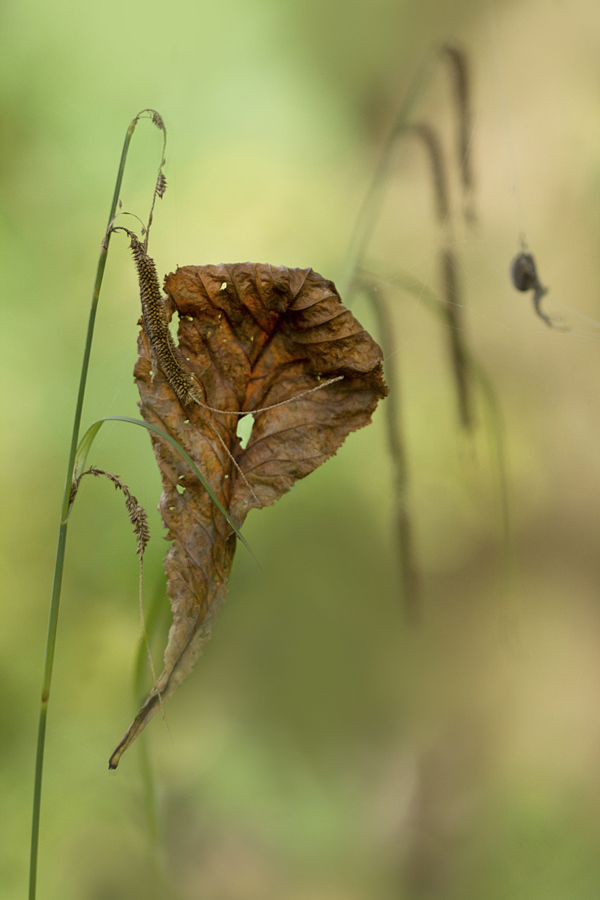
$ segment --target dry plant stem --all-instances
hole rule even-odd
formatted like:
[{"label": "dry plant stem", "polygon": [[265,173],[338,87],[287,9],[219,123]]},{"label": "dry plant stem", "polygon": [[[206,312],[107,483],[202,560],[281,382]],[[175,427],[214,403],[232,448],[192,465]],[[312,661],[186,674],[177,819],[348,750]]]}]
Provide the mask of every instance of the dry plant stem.
[{"label": "dry plant stem", "polygon": [[441,277],[445,302],[444,310],[448,331],[449,348],[452,368],[454,375],[461,424],[466,430],[470,430],[473,424],[473,419],[470,380],[469,359],[465,344],[463,326],[461,319],[462,305],[460,301],[457,273],[456,257],[452,247],[448,247],[441,252]]},{"label": "dry plant stem", "polygon": [[364,201],[357,218],[343,265],[339,288],[342,296],[349,295],[357,270],[361,265],[380,210],[382,198],[390,170],[393,162],[397,139],[406,127],[408,119],[430,82],[437,63],[437,55],[430,53],[425,59],[411,86],[399,111],[376,168]]},{"label": "dry plant stem", "polygon": [[[163,855],[160,838],[158,801],[155,781],[148,744],[148,735],[142,734],[139,741],[139,754],[143,801],[148,840],[147,845],[147,865],[164,900],[175,900],[176,895],[168,880],[165,872]],[[144,626],[138,642],[133,672],[133,703],[136,711],[145,696],[144,683],[147,669],[150,663],[151,678],[155,683],[154,667],[151,663],[149,644],[155,632],[164,609],[165,591],[164,577],[157,580],[146,614]]]},{"label": "dry plant stem", "polygon": [[515,585],[516,563],[513,543],[506,457],[505,436],[505,423],[499,401],[488,374],[478,362],[471,360],[471,366],[475,377],[478,381],[484,397],[489,419],[488,437],[491,456],[494,462],[497,485],[499,528],[501,538],[502,552],[499,565],[507,597]]},{"label": "dry plant stem", "polygon": [[461,312],[463,307],[460,301],[456,257],[449,200],[447,170],[442,145],[436,132],[432,127],[424,123],[419,123],[405,128],[405,133],[412,133],[421,139],[426,149],[430,164],[432,182],[434,186],[437,218],[445,238],[445,247],[440,252],[441,280],[445,301],[445,317],[448,328],[449,351],[456,389],[460,420],[463,427],[469,431],[473,423],[468,364],[468,356],[465,345]]},{"label": "dry plant stem", "polygon": [[[71,490],[71,504],[75,497],[82,479],[86,475],[91,474],[96,477],[104,476],[114,484],[115,488],[123,493],[125,500],[129,518],[137,540],[137,553],[139,557],[139,597],[140,623],[147,650],[147,655],[154,681],[156,686],[156,675],[149,645],[144,617],[143,604],[143,565],[144,553],[150,537],[146,512],[124,482],[115,474],[91,466],[74,480]],[[166,717],[163,709],[163,717],[166,723]]]},{"label": "dry plant stem", "polygon": [[[463,195],[463,213],[467,225],[473,225],[476,220],[474,201],[474,181],[471,148],[472,124],[471,101],[471,81],[467,54],[459,47],[447,44],[442,47],[441,52],[449,63],[453,75],[458,131],[458,157]],[[446,316],[450,329],[450,349],[458,396],[460,415],[463,426],[469,430],[473,423],[470,384],[469,360],[463,336],[460,318],[462,306],[459,301],[456,267],[455,249],[450,234],[450,240],[443,254],[442,262],[443,270],[443,280],[446,296]]]},{"label": "dry plant stem", "polygon": [[144,112],[151,112],[153,124],[163,133],[163,142],[161,163],[159,167],[155,189],[153,195],[151,207],[146,228],[145,247],[147,249],[150,230],[152,224],[155,205],[157,197],[162,199],[166,189],[166,181],[163,170],[166,163],[166,147],[167,135],[165,126],[161,116],[154,110],[147,110]]},{"label": "dry plant stem", "polygon": [[422,122],[406,126],[402,133],[413,134],[420,138],[427,152],[430,164],[430,168],[435,195],[437,219],[442,229],[448,228],[450,220],[450,207],[447,177],[442,144],[434,128],[426,123]]},{"label": "dry plant stem", "polygon": [[472,128],[471,99],[471,82],[467,57],[461,48],[445,44],[440,51],[428,54],[414,80],[399,111],[376,168],[366,196],[356,221],[342,270],[340,289],[342,295],[348,294],[357,270],[361,265],[378,216],[386,181],[392,165],[398,137],[407,129],[409,117],[430,83],[440,55],[445,55],[453,71],[458,125],[458,150],[462,184],[465,201],[465,218],[469,224],[474,223],[475,217],[473,201],[474,181],[472,167],[471,140]]},{"label": "dry plant stem", "polygon": [[155,684],[156,678],[152,657],[150,651],[143,610],[143,562],[145,550],[150,538],[146,512],[124,482],[115,474],[91,466],[74,480],[71,490],[71,504],[75,497],[82,479],[86,475],[90,474],[96,477],[104,476],[114,484],[115,488],[123,493],[129,518],[137,541],[137,553],[139,557],[139,596],[140,624],[146,643],[148,659]]},{"label": "dry plant stem", "polygon": [[[502,546],[502,568],[506,584],[511,585],[515,566],[512,542],[512,533],[505,444],[505,429],[501,406],[490,378],[485,370],[473,356],[469,355],[467,361],[469,372],[480,385],[489,415],[489,444],[496,474],[498,497],[499,527]],[[440,318],[447,319],[447,303],[441,298],[432,293],[426,285],[407,272],[397,272],[390,278],[385,279],[382,283],[399,287],[425,305],[429,310]],[[362,270],[359,274],[369,283],[381,279],[375,273]]]},{"label": "dry plant stem", "polygon": [[395,491],[394,495],[398,548],[399,571],[402,600],[407,620],[412,624],[417,624],[421,618],[419,582],[418,573],[414,556],[412,531],[408,501],[408,474],[402,424],[400,384],[395,354],[389,340],[393,330],[388,304],[381,288],[372,283],[364,283],[362,286],[373,306],[377,319],[381,344],[384,356],[384,365],[385,375],[390,388],[390,396],[385,406],[386,416],[388,445],[395,473]]},{"label": "dry plant stem", "polygon": [[[147,743],[147,736],[142,734],[139,746],[144,806],[146,817],[149,840],[149,861],[153,868],[156,876],[164,882],[164,875],[160,861],[159,833],[156,790]],[[161,613],[162,603],[165,593],[164,578],[158,581],[146,614],[144,632],[140,635],[134,667],[133,683],[134,689],[134,707],[136,711],[147,693],[144,689],[144,678],[149,659],[149,642],[156,628]],[[153,684],[157,680],[153,677]]]},{"label": "dry plant stem", "polygon": [[81,481],[85,475],[91,474],[96,477],[104,476],[114,484],[115,488],[123,493],[128,513],[137,541],[137,553],[140,557],[140,562],[143,562],[143,556],[149,540],[149,531],[147,521],[147,515],[127,486],[115,474],[96,468],[92,467],[85,471],[73,482],[71,490],[71,504],[74,499]]},{"label": "dry plant stem", "polygon": [[[359,215],[346,260],[344,274],[351,285],[361,264],[379,211],[386,180],[390,170],[397,141],[407,135],[416,135],[422,142],[428,156],[435,199],[437,220],[442,230],[444,247],[441,253],[442,281],[447,302],[446,320],[449,327],[450,354],[456,387],[461,424],[468,430],[473,426],[473,420],[467,360],[468,354],[465,347],[461,319],[447,174],[443,148],[435,129],[425,123],[408,124],[408,118],[425,85],[431,76],[435,62],[434,57],[418,76],[397,118],[384,150],[362,209]],[[465,138],[466,163],[461,168],[463,183],[465,178],[472,184],[470,168],[469,143]],[[465,83],[463,78],[459,117],[461,134],[465,128]]]},{"label": "dry plant stem", "polygon": [[471,80],[467,55],[461,47],[445,44],[441,51],[446,58],[450,65],[454,81],[454,88],[458,129],[457,147],[464,201],[464,216],[467,224],[472,225],[477,221],[474,206],[474,180],[471,153],[472,118],[471,105]]},{"label": "dry plant stem", "polygon": [[[61,513],[49,618],[37,742],[32,821],[29,890],[29,900],[36,900],[37,867],[44,754],[47,714],[53,666],[66,542],[72,483],[89,363],[99,295],[107,259],[109,236],[102,243],[93,291],[73,426]],[[130,124],[125,137],[108,221],[110,225],[116,213],[128,151],[132,136],[141,113]]]}]

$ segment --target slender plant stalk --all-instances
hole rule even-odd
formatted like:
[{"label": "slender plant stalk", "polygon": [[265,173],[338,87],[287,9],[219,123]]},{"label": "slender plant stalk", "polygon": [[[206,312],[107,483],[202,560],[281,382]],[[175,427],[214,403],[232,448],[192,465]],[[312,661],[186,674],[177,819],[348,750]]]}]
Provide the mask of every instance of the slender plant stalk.
[{"label": "slender plant stalk", "polygon": [[[472,429],[473,423],[469,373],[466,361],[468,356],[460,316],[462,306],[459,302],[456,258],[444,151],[436,130],[425,123],[409,123],[409,117],[431,78],[437,61],[437,55],[430,54],[425,60],[413,83],[397,116],[382,153],[364,202],[357,219],[343,267],[341,282],[342,295],[354,288],[380,209],[396,146],[400,139],[411,134],[419,138],[427,152],[435,195],[437,219],[442,231],[444,246],[440,253],[443,286],[447,301],[446,317],[449,333],[450,356],[456,387],[461,424],[467,430]],[[459,124],[459,158],[463,192],[471,206],[468,221],[474,221],[471,199],[473,185],[470,150],[469,79],[464,52],[446,45],[442,50],[451,61],[457,81],[457,105]]]},{"label": "slender plant stalk", "polygon": [[[133,673],[133,696],[136,713],[148,692],[143,688],[148,664],[149,642],[155,630],[162,611],[162,604],[165,591],[164,578],[160,578],[157,582],[150,606],[145,616],[145,620],[143,624],[144,632],[140,635]],[[160,873],[159,858],[159,842],[156,791],[147,742],[147,733],[140,736],[139,747],[144,805],[148,830],[150,857],[156,873]]]},{"label": "slender plant stalk", "polygon": [[414,135],[420,139],[428,157],[435,196],[436,217],[442,233],[442,244],[438,250],[442,290],[445,298],[445,316],[447,328],[450,361],[454,379],[461,425],[469,431],[474,423],[471,393],[471,381],[468,363],[468,353],[464,333],[458,267],[454,236],[452,211],[449,199],[447,169],[444,150],[436,129],[426,123],[415,123],[404,127],[399,135]]},{"label": "slender plant stalk", "polygon": [[448,336],[449,354],[456,390],[460,421],[465,430],[470,430],[474,423],[471,393],[471,382],[462,315],[463,305],[461,301],[457,259],[452,218],[452,212],[449,199],[447,169],[443,147],[436,130],[426,123],[415,123],[404,127],[398,134],[414,135],[419,138],[427,152],[435,196],[436,215],[443,237],[443,244],[438,251],[442,289],[445,299],[445,314]]},{"label": "slender plant stalk", "polygon": [[430,53],[425,59],[413,82],[397,115],[393,126],[382,152],[366,196],[357,218],[343,265],[339,282],[341,296],[348,295],[352,287],[356,270],[362,262],[381,207],[381,201],[393,160],[397,137],[405,128],[409,117],[429,84],[437,63],[437,54]]},{"label": "slender plant stalk", "polygon": [[498,496],[498,509],[503,551],[502,556],[501,566],[507,594],[512,588],[515,576],[515,559],[513,547],[511,515],[508,488],[508,478],[505,443],[505,425],[499,401],[490,379],[483,367],[476,360],[471,360],[473,371],[478,380],[486,403],[489,419],[488,436],[491,455],[495,465]]},{"label": "slender plant stalk", "polygon": [[449,242],[439,255],[441,271],[441,284],[445,302],[445,317],[447,328],[448,346],[456,393],[461,426],[467,431],[472,430],[474,423],[471,382],[471,374],[469,366],[470,355],[466,344],[462,319],[463,305],[461,299],[457,268],[457,261],[453,243]]},{"label": "slender plant stalk", "polygon": [[419,139],[427,153],[431,175],[431,180],[434,190],[436,210],[436,218],[442,230],[449,229],[451,213],[447,169],[444,150],[437,130],[425,122],[417,122],[405,126],[399,134],[408,136],[413,135]]},{"label": "slender plant stalk", "polygon": [[[161,851],[157,793],[155,779],[148,744],[149,735],[145,730],[137,739],[142,787],[143,805],[145,813],[148,839],[147,847],[148,853],[148,866],[164,900],[179,900],[178,894],[171,885],[165,872],[163,855]],[[133,670],[133,697],[135,713],[146,698],[145,682],[149,668],[149,646],[164,613],[168,608],[165,604],[166,585],[164,575],[157,579],[152,597],[144,618],[142,632],[139,639]]]},{"label": "slender plant stalk", "polygon": [[471,79],[469,61],[466,53],[460,46],[446,44],[441,49],[441,54],[445,55],[451,67],[454,83],[456,115],[458,127],[457,148],[463,194],[463,212],[466,223],[472,226],[476,221],[476,214],[474,202],[474,190],[475,186],[472,163],[471,142],[473,127],[473,120],[471,108]]},{"label": "slender plant stalk", "polygon": [[395,492],[394,497],[401,597],[407,621],[412,624],[419,623],[421,616],[419,577],[413,547],[413,533],[409,507],[409,481],[402,421],[402,410],[400,384],[396,355],[392,348],[390,340],[393,333],[393,329],[388,302],[380,286],[371,281],[361,281],[360,286],[371,302],[378,322],[378,327],[384,358],[385,375],[390,386],[390,400],[385,405],[388,446],[394,469]]},{"label": "slender plant stalk", "polygon": [[[466,361],[469,369],[480,386],[488,413],[487,419],[484,423],[487,429],[492,460],[495,471],[498,495],[499,527],[502,546],[502,568],[506,585],[508,590],[513,580],[515,563],[512,542],[512,535],[505,442],[505,429],[500,402],[487,372],[474,356],[467,351],[468,355]],[[391,277],[382,279],[374,273],[361,269],[358,274],[372,284],[378,279],[385,285],[394,285],[405,291],[414,297],[434,314],[445,320],[447,315],[447,305],[444,299],[436,295],[422,282],[406,271],[398,271]]]},{"label": "slender plant stalk", "polygon": [[[49,617],[37,744],[32,821],[29,890],[29,900],[35,900],[36,894],[37,870],[42,782],[47,715],[54,658],[69,512],[71,490],[90,356],[99,295],[106,264],[110,237],[109,232],[103,242],[98,262],[92,298],[69,454],[62,506]],[[142,112],[130,124],[125,137],[108,222],[109,227],[116,213],[128,151],[133,133]]]}]

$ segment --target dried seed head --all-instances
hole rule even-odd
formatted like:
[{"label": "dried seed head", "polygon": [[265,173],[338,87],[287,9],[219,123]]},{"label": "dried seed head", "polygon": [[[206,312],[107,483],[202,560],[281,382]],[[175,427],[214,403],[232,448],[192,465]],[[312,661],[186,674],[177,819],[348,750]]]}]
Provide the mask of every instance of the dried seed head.
[{"label": "dried seed head", "polygon": [[115,474],[92,467],[80,476],[73,484],[71,490],[71,503],[74,498],[80,482],[84,475],[91,474],[95,476],[104,476],[114,483],[116,489],[123,492],[130,521],[137,539],[137,552],[142,558],[150,537],[146,512],[126,485]]},{"label": "dried seed head", "polygon": [[156,194],[162,199],[166,190],[167,184],[164,174],[161,169],[159,173],[156,188]]},{"label": "dried seed head", "polygon": [[166,130],[163,119],[160,115],[156,110],[152,110],[152,123],[162,131],[165,132]]}]

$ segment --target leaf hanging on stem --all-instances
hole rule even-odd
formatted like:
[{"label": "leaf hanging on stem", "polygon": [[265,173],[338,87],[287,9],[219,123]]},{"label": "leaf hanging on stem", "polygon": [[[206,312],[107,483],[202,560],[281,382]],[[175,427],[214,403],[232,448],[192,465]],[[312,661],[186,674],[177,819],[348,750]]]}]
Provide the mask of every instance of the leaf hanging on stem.
[{"label": "leaf hanging on stem", "polygon": [[[181,268],[165,278],[165,315],[178,311],[180,363],[193,379],[195,393],[204,400],[183,407],[162,371],[153,371],[147,336],[142,329],[135,372],[144,420],[168,432],[189,454],[239,528],[251,508],[269,505],[336,452],[349,433],[368,424],[378,401],[388,393],[382,374],[382,350],[343,305],[333,284],[313,271],[244,263],[240,264]],[[122,754],[189,673],[208,639],[225,598],[236,542],[235,533],[186,463],[165,440],[150,434],[164,487],[159,506],[171,545],[165,563],[173,619],[165,652],[165,669],[108,763],[115,769]],[[227,411],[255,411],[252,430],[245,448],[237,437],[238,412],[214,412],[205,407]]]}]

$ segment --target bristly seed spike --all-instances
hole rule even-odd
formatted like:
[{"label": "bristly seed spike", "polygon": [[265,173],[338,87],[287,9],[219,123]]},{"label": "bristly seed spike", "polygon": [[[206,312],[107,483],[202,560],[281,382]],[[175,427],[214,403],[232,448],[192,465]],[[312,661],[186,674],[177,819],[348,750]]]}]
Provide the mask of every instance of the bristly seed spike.
[{"label": "bristly seed spike", "polygon": [[163,306],[157,271],[153,260],[146,254],[144,245],[129,231],[130,245],[138,273],[143,322],[150,349],[154,379],[159,368],[164,374],[183,406],[189,405],[192,399],[190,393],[192,376],[184,372],[179,359],[179,355],[172,338]]},{"label": "bristly seed spike", "polygon": [[164,132],[166,130],[163,119],[157,111],[153,110],[152,113],[152,121],[158,128]]}]

